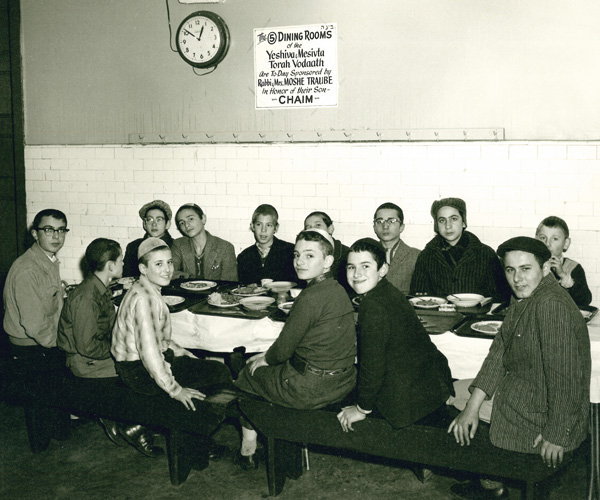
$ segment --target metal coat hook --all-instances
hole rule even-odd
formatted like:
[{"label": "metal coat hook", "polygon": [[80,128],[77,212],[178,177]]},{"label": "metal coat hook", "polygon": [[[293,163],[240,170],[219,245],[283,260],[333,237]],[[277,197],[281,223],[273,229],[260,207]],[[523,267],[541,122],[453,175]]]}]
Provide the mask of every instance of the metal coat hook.
[{"label": "metal coat hook", "polygon": [[376,134],[378,138],[379,141],[381,141],[382,137],[382,133],[380,132],[376,132]]},{"label": "metal coat hook", "polygon": [[348,133],[344,132],[345,137],[350,138],[352,137],[352,133]]},{"label": "metal coat hook", "polygon": [[411,133],[410,131],[406,131],[406,135],[408,139],[408,141],[411,141]]},{"label": "metal coat hook", "polygon": [[159,138],[163,141],[164,144],[166,136],[167,135],[163,135],[159,134]]},{"label": "metal coat hook", "polygon": [[465,130],[463,130],[464,140],[466,141],[468,137],[468,132]]},{"label": "metal coat hook", "polygon": [[238,140],[239,134],[234,133],[232,134],[234,138],[236,141],[236,143],[240,141]]},{"label": "metal coat hook", "polygon": [[182,138],[183,138],[186,143],[189,136],[185,134],[182,134]]},{"label": "metal coat hook", "polygon": [[497,141],[498,141],[498,132],[497,130],[493,130],[494,140]]},{"label": "metal coat hook", "polygon": [[438,141],[439,141],[439,132],[435,131],[437,132],[434,132],[435,140]]},{"label": "metal coat hook", "polygon": [[294,134],[287,133],[288,138],[290,138],[291,142],[294,142]]}]

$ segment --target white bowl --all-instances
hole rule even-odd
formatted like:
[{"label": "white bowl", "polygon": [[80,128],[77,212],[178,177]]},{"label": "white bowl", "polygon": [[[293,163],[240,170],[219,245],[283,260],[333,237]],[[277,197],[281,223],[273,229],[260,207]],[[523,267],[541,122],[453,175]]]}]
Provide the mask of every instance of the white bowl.
[{"label": "white bowl", "polygon": [[456,294],[448,295],[447,299],[458,307],[473,307],[478,305],[484,298],[484,296],[479,294],[465,293],[460,293]]},{"label": "white bowl", "polygon": [[275,298],[271,297],[259,296],[253,297],[246,297],[241,299],[240,302],[243,306],[250,310],[263,310],[267,308],[267,307],[275,302]]},{"label": "white bowl", "polygon": [[286,314],[289,314],[292,306],[293,306],[294,302],[292,301],[288,302],[285,302],[278,305],[278,308]]},{"label": "white bowl", "polygon": [[292,298],[295,298],[301,293],[302,289],[298,288],[293,288],[289,290],[289,292]]}]

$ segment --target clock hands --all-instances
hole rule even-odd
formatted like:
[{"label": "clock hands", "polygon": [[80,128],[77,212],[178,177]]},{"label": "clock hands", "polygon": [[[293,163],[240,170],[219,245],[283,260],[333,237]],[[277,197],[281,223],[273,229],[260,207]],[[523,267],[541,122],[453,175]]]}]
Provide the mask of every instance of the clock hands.
[{"label": "clock hands", "polygon": [[204,27],[203,25],[197,37],[191,32],[186,29],[183,30],[185,33],[195,38],[199,41],[201,40],[201,37],[203,33]]}]

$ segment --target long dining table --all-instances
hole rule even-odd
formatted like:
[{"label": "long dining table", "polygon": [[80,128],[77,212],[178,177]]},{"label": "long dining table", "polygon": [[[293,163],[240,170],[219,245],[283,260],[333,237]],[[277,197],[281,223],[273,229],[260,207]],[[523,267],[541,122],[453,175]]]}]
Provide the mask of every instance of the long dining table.
[{"label": "long dining table", "polygon": [[[286,315],[277,309],[276,303],[264,311],[245,311],[242,307],[231,308],[226,310],[210,306],[205,297],[191,302],[191,306],[187,303],[171,314],[173,341],[185,348],[196,349],[219,355],[226,355],[241,347],[248,353],[265,352],[278,337],[284,325]],[[475,378],[489,350],[493,336],[481,335],[463,335],[455,324],[467,315],[458,313],[435,314],[429,311],[417,311],[433,342],[448,360],[452,375],[456,379]],[[590,385],[591,444],[591,469],[588,500],[598,500],[600,493],[600,314],[588,321],[592,360],[592,369]],[[492,311],[496,305],[491,306]]]}]

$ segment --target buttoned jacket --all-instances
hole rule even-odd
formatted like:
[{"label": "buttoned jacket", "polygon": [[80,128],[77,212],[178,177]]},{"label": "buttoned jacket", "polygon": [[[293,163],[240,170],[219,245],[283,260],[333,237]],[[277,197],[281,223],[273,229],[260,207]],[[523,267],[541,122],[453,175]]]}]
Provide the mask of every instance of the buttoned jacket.
[{"label": "buttoned jacket", "polygon": [[479,373],[472,386],[481,388],[488,396],[494,395],[490,433],[491,442],[500,448],[527,453],[538,453],[539,449],[532,448],[535,439],[540,433],[547,442],[564,447],[566,451],[575,449],[587,437],[590,394],[591,359],[589,335],[583,317],[567,292],[561,287],[552,274],[547,274],[530,297],[519,301],[514,299],[508,310],[500,331],[496,336]]}]

